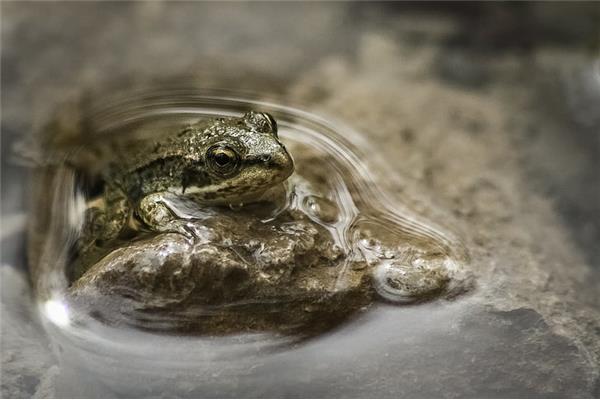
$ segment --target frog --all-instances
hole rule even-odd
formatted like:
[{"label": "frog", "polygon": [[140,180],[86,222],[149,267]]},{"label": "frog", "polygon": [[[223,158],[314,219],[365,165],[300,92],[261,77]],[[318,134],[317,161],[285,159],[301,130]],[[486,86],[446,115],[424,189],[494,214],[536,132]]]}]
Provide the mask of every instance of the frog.
[{"label": "frog", "polygon": [[198,238],[197,225],[188,222],[200,215],[201,206],[243,205],[258,198],[270,189],[284,182],[294,172],[294,162],[278,135],[278,124],[270,113],[252,110],[239,117],[223,117],[205,118],[185,125],[158,139],[144,141],[140,144],[112,147],[112,160],[102,172],[103,192],[87,204],[85,228],[81,238],[82,248],[109,242],[119,236],[124,230],[133,225],[152,232],[171,232],[180,234],[192,241]]}]

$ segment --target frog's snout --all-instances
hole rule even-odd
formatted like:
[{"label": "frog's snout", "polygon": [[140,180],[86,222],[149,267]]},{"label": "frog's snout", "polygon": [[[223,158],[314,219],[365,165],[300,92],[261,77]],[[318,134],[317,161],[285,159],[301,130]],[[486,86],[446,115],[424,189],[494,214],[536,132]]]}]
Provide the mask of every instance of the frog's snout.
[{"label": "frog's snout", "polygon": [[265,164],[270,168],[278,170],[282,176],[283,179],[285,179],[293,173],[294,169],[294,164],[292,159],[290,155],[284,147],[282,147],[277,151],[272,153],[265,157],[264,160]]}]

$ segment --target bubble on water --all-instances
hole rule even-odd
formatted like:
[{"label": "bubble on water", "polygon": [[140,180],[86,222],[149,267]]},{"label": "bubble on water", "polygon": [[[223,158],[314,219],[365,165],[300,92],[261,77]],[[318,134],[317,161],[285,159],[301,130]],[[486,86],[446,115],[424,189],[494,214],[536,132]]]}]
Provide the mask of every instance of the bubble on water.
[{"label": "bubble on water", "polygon": [[374,286],[377,293],[386,300],[395,303],[411,303],[417,301],[421,301],[439,293],[444,290],[450,279],[446,270],[436,265],[416,265],[394,260],[384,260],[378,264],[373,273]]},{"label": "bubble on water", "polygon": [[333,224],[339,219],[338,215],[339,211],[337,205],[329,199],[314,195],[304,197],[302,204],[303,210],[309,215],[318,221],[325,224]]}]

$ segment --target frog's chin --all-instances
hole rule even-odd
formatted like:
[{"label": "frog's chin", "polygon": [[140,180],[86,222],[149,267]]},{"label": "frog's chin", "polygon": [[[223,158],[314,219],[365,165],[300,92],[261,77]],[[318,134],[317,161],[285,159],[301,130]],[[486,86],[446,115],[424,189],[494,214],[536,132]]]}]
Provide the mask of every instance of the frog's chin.
[{"label": "frog's chin", "polygon": [[285,199],[287,195],[286,187],[282,182],[273,186],[266,188],[247,192],[240,196],[234,196],[227,198],[223,198],[213,203],[214,205],[231,206],[237,207],[250,204],[265,202],[277,202],[282,200],[280,199]]},{"label": "frog's chin", "polygon": [[256,196],[254,201],[247,201],[247,203],[258,202],[277,202],[284,201],[288,196],[288,186],[284,183],[280,183],[266,189]]},{"label": "frog's chin", "polygon": [[257,189],[249,189],[244,191],[240,191],[234,195],[227,195],[220,191],[212,192],[206,188],[196,188],[194,187],[188,188],[183,192],[178,194],[191,199],[197,203],[209,206],[241,206],[247,204],[270,201],[276,201],[286,197],[286,186],[282,182],[269,187]]},{"label": "frog's chin", "polygon": [[264,196],[264,191],[256,191],[251,193],[247,193],[242,196],[225,197],[206,204],[218,206],[240,207],[244,205],[253,203],[261,201],[260,199]]}]

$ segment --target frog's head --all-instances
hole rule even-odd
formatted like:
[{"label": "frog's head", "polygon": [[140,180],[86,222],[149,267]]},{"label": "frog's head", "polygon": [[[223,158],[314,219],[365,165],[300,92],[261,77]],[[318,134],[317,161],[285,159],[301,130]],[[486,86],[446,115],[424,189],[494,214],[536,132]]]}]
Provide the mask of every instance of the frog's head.
[{"label": "frog's head", "polygon": [[274,186],[283,182],[293,173],[294,167],[293,161],[283,144],[279,140],[276,121],[269,113],[250,111],[240,118],[224,119],[213,128],[213,140],[207,146],[204,153],[204,164],[211,177],[211,184],[196,194],[206,201],[217,203],[226,203],[245,202],[253,199]]}]

